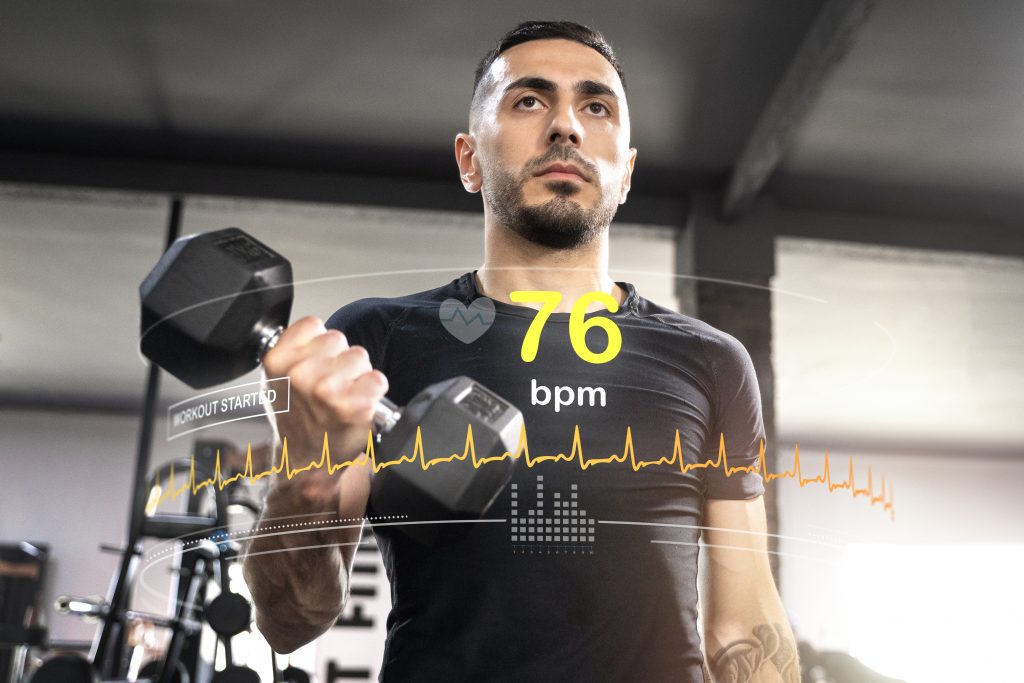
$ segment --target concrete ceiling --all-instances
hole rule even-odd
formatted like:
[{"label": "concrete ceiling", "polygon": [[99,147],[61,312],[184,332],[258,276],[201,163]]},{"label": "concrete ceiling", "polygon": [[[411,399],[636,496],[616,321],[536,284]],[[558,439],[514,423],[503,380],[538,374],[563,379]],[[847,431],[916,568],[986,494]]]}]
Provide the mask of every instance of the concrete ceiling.
[{"label": "concrete ceiling", "polygon": [[[0,152],[26,151],[61,155],[223,163],[294,169],[453,177],[451,138],[463,125],[475,63],[501,33],[525,18],[567,16],[603,29],[626,63],[635,143],[640,151],[634,192],[680,192],[693,182],[720,183],[728,173],[822,4],[821,0],[688,0],[651,0],[631,4],[628,17],[618,2],[492,2],[456,0],[440,3],[239,2],[193,3],[148,2],[72,3],[7,1],[0,9]],[[958,206],[980,195],[1012,201],[1024,194],[1024,96],[1022,90],[1024,4],[1010,0],[964,3],[947,0],[881,0],[857,34],[847,59],[829,76],[777,174],[773,190],[788,203],[852,202],[865,209],[893,194],[892,188],[916,188],[915,203],[925,206],[936,195],[964,194]],[[844,196],[843,187],[859,187],[855,201]]]},{"label": "concrete ceiling", "polygon": [[450,163],[452,137],[464,125],[475,64],[501,34],[523,19],[561,15],[603,27],[626,64],[637,144],[649,165],[717,171],[729,167],[819,3],[815,0],[790,1],[783,13],[762,2],[682,2],[663,0],[641,3],[625,23],[619,3],[567,2],[484,3],[456,0],[443,3],[235,2],[86,4],[6,3],[0,23],[0,119],[4,130],[0,143],[7,148],[148,156],[331,168],[343,163],[337,153],[356,147],[402,156],[406,150],[423,150],[433,163]]},{"label": "concrete ceiling", "polygon": [[780,170],[777,187],[799,205],[841,208],[867,208],[886,213],[916,213],[945,218],[998,220],[1015,227],[1024,213],[1024,3],[1013,0],[988,0],[979,3],[906,1],[880,1],[843,63],[833,73]]}]

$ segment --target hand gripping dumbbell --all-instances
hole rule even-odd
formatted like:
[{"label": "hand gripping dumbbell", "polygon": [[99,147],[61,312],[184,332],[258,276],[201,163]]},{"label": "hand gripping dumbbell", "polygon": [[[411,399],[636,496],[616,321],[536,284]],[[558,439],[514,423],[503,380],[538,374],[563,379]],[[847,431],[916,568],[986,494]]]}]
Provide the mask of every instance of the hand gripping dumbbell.
[{"label": "hand gripping dumbbell", "polygon": [[[141,284],[141,350],[151,361],[194,388],[202,388],[229,381],[257,367],[287,325],[293,299],[292,270],[287,259],[236,227],[176,239]],[[373,424],[379,435],[375,451],[380,462],[413,455],[417,426],[431,444],[443,444],[447,455],[461,452],[471,427],[478,461],[515,450],[522,424],[521,412],[507,401],[468,377],[457,377],[425,388],[403,409],[384,398],[375,406]],[[375,513],[421,522],[477,519],[482,517],[512,476],[517,458],[498,458],[475,467],[468,457],[423,468],[418,461],[387,466],[374,474],[370,497]],[[436,538],[440,524],[410,524],[398,527],[411,536],[428,543]]]}]

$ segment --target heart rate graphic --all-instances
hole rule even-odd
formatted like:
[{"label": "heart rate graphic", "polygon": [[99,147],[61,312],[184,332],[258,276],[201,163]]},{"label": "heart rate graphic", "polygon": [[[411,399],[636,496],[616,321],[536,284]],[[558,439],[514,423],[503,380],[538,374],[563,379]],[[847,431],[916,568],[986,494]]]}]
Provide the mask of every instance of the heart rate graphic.
[{"label": "heart rate graphic", "polygon": [[464,344],[472,343],[486,332],[494,322],[495,316],[495,309],[493,301],[486,297],[478,297],[467,306],[457,299],[451,298],[444,301],[439,307],[439,318],[447,331]]},{"label": "heart rate graphic", "polygon": [[282,475],[289,480],[308,471],[324,469],[329,475],[347,467],[368,466],[376,473],[388,467],[407,465],[426,469],[458,461],[470,461],[475,469],[490,462],[522,457],[528,469],[546,462],[575,463],[583,472],[596,465],[627,464],[635,473],[647,467],[666,466],[677,468],[682,474],[701,469],[721,470],[727,477],[749,473],[760,474],[766,484],[778,479],[793,479],[803,488],[812,484],[824,486],[829,494],[845,490],[855,499],[864,497],[871,506],[880,505],[895,522],[894,489],[892,483],[882,476],[880,493],[876,492],[876,483],[872,467],[868,467],[866,486],[857,486],[853,458],[849,457],[846,480],[834,481],[827,449],[822,474],[808,477],[803,474],[798,445],[795,449],[792,469],[780,472],[769,472],[764,441],[760,441],[758,460],[750,465],[729,465],[724,434],[720,434],[717,457],[691,463],[684,462],[681,433],[676,429],[671,455],[647,460],[638,457],[634,449],[631,426],[626,425],[623,452],[602,457],[585,457],[580,427],[576,424],[572,437],[570,453],[534,455],[530,452],[525,423],[520,428],[519,442],[514,450],[488,457],[477,457],[471,425],[468,425],[462,454],[445,450],[443,456],[427,457],[420,426],[417,426],[413,452],[388,459],[378,458],[375,449],[376,439],[372,430],[368,431],[366,447],[361,456],[338,463],[332,462],[328,435],[325,431],[320,458],[301,467],[293,466],[289,457],[287,438],[283,439],[277,464],[265,471],[256,472],[253,464],[250,443],[244,470],[226,478],[222,472],[219,450],[216,457],[213,477],[200,481],[196,480],[195,459],[193,455],[187,483],[172,489],[173,470],[154,508],[165,500],[174,500],[184,492],[191,491],[193,495],[209,485],[221,490],[238,481],[253,483],[264,477]]}]

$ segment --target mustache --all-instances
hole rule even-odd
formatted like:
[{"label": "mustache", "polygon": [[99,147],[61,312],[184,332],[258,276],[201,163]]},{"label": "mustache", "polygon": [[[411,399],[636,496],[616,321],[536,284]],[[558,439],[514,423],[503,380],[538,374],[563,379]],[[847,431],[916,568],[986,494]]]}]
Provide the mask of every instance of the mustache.
[{"label": "mustache", "polygon": [[546,153],[528,163],[524,171],[524,175],[531,176],[553,162],[567,162],[575,164],[591,178],[596,178],[598,174],[597,166],[583,159],[574,148],[566,145],[554,145]]}]

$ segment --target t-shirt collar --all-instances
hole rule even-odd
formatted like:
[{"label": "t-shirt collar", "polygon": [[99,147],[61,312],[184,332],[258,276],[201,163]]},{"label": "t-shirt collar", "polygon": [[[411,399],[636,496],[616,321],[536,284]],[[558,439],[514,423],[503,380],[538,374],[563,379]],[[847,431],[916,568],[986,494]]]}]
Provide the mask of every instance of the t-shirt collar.
[{"label": "t-shirt collar", "polygon": [[[456,287],[461,298],[467,306],[474,300],[483,295],[478,289],[476,276],[477,270],[463,274],[456,282]],[[626,293],[626,297],[619,309],[619,315],[627,311],[636,315],[639,303],[639,296],[634,285],[628,282],[615,281]],[[494,302],[497,310],[508,309],[517,310],[521,307],[495,300]]]}]

